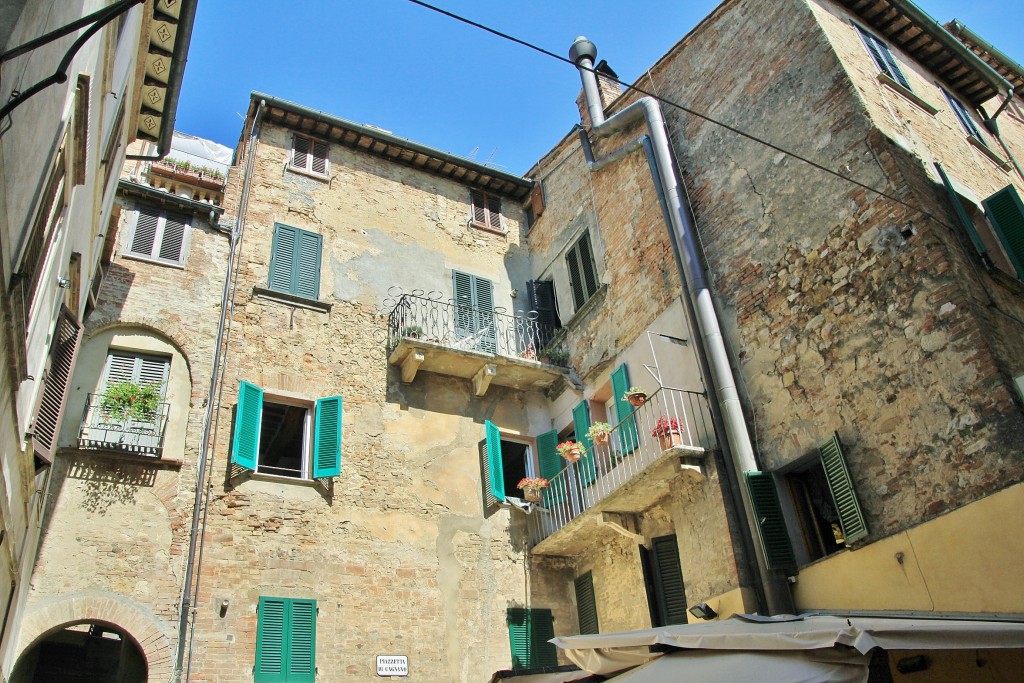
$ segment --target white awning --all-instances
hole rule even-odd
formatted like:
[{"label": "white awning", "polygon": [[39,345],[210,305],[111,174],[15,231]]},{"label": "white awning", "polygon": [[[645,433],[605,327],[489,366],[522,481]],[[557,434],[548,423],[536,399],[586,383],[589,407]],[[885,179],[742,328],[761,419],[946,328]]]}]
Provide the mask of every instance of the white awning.
[{"label": "white awning", "polygon": [[828,650],[839,645],[865,656],[874,646],[890,650],[939,650],[995,648],[1024,648],[1024,623],[941,619],[881,617],[796,616],[761,617],[756,615],[734,615],[730,619],[702,624],[688,624],[626,632],[554,638],[551,642],[565,651],[568,658],[582,668],[593,673],[609,674],[640,664],[657,656],[648,654],[646,648],[651,645],[663,645],[688,649],[742,651],[770,651]]},{"label": "white awning", "polygon": [[664,683],[668,681],[756,681],[760,683],[788,683],[814,681],[827,681],[831,683],[864,683],[868,680],[870,656],[851,651],[844,652],[830,649],[797,651],[684,651],[666,654],[644,665],[625,672],[611,679],[608,683]]}]

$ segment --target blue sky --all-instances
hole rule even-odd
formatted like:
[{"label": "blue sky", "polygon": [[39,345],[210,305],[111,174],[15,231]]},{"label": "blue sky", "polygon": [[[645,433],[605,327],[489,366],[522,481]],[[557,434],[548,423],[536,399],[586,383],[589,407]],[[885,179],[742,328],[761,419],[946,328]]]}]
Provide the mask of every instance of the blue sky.
[{"label": "blue sky", "polygon": [[[577,72],[569,65],[402,0],[200,0],[175,128],[233,147],[238,140],[250,91],[258,90],[342,117],[389,130],[398,135],[522,175],[579,121],[575,101],[580,87]],[[563,55],[577,35],[587,35],[624,81],[631,82],[720,3],[716,0],[515,0],[434,0],[430,3]],[[1024,33],[1024,13],[1015,0],[915,0],[920,7],[941,22],[956,18],[1021,64],[1024,52],[1018,38]]]}]

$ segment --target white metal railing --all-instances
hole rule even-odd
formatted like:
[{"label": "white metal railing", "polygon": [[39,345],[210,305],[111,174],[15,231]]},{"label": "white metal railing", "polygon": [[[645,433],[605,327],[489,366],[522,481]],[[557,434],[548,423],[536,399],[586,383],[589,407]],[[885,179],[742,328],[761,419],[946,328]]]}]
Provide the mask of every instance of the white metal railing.
[{"label": "white metal railing", "polygon": [[661,387],[613,427],[606,444],[591,444],[589,451],[576,463],[567,463],[563,470],[549,480],[549,487],[543,490],[542,510],[530,516],[531,540],[535,544],[552,535],[572,520],[602,501],[640,474],[669,451],[675,449],[712,449],[717,442],[705,393]]}]

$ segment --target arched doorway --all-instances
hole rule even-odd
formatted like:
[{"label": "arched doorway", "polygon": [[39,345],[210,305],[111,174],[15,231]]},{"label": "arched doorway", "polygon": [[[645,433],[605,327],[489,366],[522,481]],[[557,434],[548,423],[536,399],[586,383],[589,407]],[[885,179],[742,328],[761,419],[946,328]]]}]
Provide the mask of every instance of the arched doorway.
[{"label": "arched doorway", "polygon": [[63,627],[41,638],[23,653],[10,677],[10,683],[145,683],[148,679],[146,658],[134,640],[118,627],[95,622],[87,622]]}]

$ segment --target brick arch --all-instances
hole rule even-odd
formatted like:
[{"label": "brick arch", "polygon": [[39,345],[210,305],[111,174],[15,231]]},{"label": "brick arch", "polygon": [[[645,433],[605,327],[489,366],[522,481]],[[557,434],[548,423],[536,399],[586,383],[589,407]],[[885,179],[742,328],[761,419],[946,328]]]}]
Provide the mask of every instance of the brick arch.
[{"label": "brick arch", "polygon": [[173,668],[174,653],[171,640],[166,634],[151,611],[125,598],[107,593],[102,595],[69,595],[43,605],[26,613],[22,621],[14,662],[16,666],[20,659],[31,647],[58,630],[81,623],[97,623],[114,627],[124,633],[138,648],[145,658],[147,669],[147,680],[153,683],[163,683],[170,679]]},{"label": "brick arch", "polygon": [[140,329],[155,333],[167,339],[181,354],[185,361],[190,377],[192,377],[192,358],[200,356],[201,351],[196,342],[195,336],[186,334],[178,324],[162,319],[144,316],[126,316],[113,319],[107,319],[100,317],[90,321],[83,344],[101,333],[115,328]]}]

